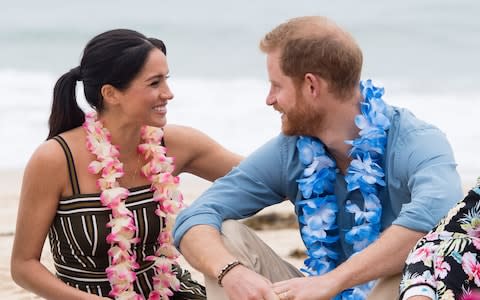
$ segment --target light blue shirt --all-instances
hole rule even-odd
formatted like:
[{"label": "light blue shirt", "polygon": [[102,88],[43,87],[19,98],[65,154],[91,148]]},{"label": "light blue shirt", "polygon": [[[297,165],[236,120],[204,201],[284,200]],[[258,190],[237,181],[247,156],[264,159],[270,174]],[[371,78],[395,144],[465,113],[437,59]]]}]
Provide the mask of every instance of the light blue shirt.
[{"label": "light blue shirt", "polygon": [[[392,224],[399,225],[415,231],[427,232],[463,197],[460,178],[457,172],[452,150],[444,134],[437,128],[418,119],[407,110],[388,106],[387,115],[391,122],[383,165],[385,172],[386,187],[380,190],[379,195],[382,205],[382,231]],[[178,247],[183,235],[193,226],[203,224],[210,225],[220,230],[222,221],[228,219],[241,219],[251,216],[263,208],[281,202],[286,198],[293,202],[301,199],[296,180],[300,178],[304,168],[300,161],[296,144],[298,137],[281,134],[268,142],[253,153],[223,178],[219,179],[190,206],[182,211],[177,217],[174,232],[175,245]],[[337,217],[340,233],[340,241],[337,246],[340,256],[340,263],[347,259],[353,252],[351,245],[345,242],[344,235],[354,224],[353,215],[344,210],[346,199],[362,204],[364,200],[358,190],[351,192],[347,191],[344,176],[338,173],[336,181],[335,194],[340,208]]]}]

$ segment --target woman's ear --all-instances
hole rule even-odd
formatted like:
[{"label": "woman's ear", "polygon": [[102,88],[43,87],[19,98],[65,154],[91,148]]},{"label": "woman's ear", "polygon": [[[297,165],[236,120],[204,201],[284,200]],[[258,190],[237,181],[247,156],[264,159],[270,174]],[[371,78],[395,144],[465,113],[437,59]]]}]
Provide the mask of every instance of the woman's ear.
[{"label": "woman's ear", "polygon": [[104,102],[109,104],[111,105],[115,105],[119,103],[119,92],[116,88],[109,84],[106,84],[101,87],[101,93]]}]

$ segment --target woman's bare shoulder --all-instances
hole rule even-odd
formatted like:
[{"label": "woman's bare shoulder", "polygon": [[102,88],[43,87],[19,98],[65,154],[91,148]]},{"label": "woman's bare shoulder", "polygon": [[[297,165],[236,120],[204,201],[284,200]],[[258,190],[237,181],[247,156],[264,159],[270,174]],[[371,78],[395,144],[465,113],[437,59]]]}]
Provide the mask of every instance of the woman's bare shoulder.
[{"label": "woman's bare shoulder", "polygon": [[[39,145],[32,155],[28,165],[31,165],[36,168],[38,167],[43,168],[45,173],[49,171],[53,172],[65,170],[66,164],[66,159],[65,152],[59,142],[53,138],[51,138]],[[74,148],[72,147],[77,142],[71,142],[78,140],[79,134],[77,129],[74,129],[61,134],[60,135],[66,142],[69,148]]]},{"label": "woman's bare shoulder", "polygon": [[30,163],[34,163],[36,165],[40,165],[49,166],[52,168],[56,166],[61,165],[65,162],[64,153],[59,142],[53,139],[49,139],[38,146],[35,151],[34,151],[30,160]]}]

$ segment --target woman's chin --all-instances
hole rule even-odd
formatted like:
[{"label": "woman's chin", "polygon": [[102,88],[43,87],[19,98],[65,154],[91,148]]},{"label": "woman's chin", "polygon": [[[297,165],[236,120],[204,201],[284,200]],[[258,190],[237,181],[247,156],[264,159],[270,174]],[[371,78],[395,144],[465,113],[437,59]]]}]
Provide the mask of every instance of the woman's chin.
[{"label": "woman's chin", "polygon": [[162,128],[163,127],[167,124],[167,119],[165,115],[161,117],[162,118],[157,117],[153,119],[150,120],[147,125],[149,126]]}]

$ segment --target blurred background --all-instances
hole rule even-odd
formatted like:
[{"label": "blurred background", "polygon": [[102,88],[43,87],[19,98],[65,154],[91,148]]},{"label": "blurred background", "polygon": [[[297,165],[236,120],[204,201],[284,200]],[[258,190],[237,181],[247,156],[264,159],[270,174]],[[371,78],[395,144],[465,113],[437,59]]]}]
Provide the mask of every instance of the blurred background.
[{"label": "blurred background", "polygon": [[[0,170],[22,170],[32,152],[45,139],[53,86],[57,78],[70,69],[78,65],[83,47],[96,34],[112,28],[130,28],[161,39],[166,42],[171,76],[170,83],[176,97],[169,105],[168,119],[170,123],[178,123],[199,128],[227,147],[242,154],[248,154],[268,139],[278,134],[280,126],[279,115],[263,103],[268,90],[264,55],[258,49],[258,42],[265,33],[288,18],[304,15],[326,15],[353,34],[364,52],[364,79],[371,78],[386,89],[385,100],[392,104],[409,108],[419,117],[440,127],[447,135],[453,146],[464,185],[472,185],[480,172],[480,161],[477,157],[480,143],[479,117],[480,71],[480,2],[473,0],[449,1],[445,0],[363,1],[310,1],[306,0],[286,1],[271,0],[255,1],[227,1],[215,0],[193,1],[108,1],[66,1],[54,0],[32,1],[17,0],[2,3],[0,13],[0,154]],[[80,86],[77,94],[83,94]]]},{"label": "blurred background", "polygon": [[[394,105],[407,107],[419,117],[436,125],[446,133],[453,147],[465,189],[470,188],[480,174],[479,148],[480,144],[480,59],[480,0],[448,0],[358,1],[294,0],[228,1],[214,0],[192,1],[164,1],[88,0],[77,1],[51,0],[33,1],[2,1],[0,8],[0,208],[0,299],[39,299],[14,284],[10,277],[9,265],[21,179],[24,167],[33,151],[47,136],[47,124],[55,81],[71,68],[78,66],[83,48],[93,36],[112,28],[129,28],[164,40],[167,46],[172,88],[176,98],[168,104],[168,122],[195,127],[205,132],[230,149],[246,155],[280,132],[280,116],[264,103],[269,86],[264,56],[258,49],[258,43],[264,34],[283,21],[300,15],[326,15],[353,34],[364,52],[364,79],[370,78],[386,89],[385,100]],[[292,259],[289,254],[293,247],[302,247],[296,229],[262,231],[259,235],[283,257],[299,267],[302,259]],[[182,175],[184,197],[191,201],[210,184],[191,177]],[[52,262],[49,247],[44,247],[42,262],[52,270]],[[84,108],[83,92],[80,84],[77,92]],[[201,275],[190,269],[198,280],[202,280]],[[285,206],[285,211],[292,212],[291,207]]]}]

